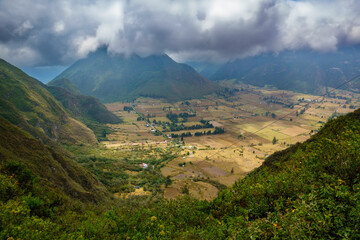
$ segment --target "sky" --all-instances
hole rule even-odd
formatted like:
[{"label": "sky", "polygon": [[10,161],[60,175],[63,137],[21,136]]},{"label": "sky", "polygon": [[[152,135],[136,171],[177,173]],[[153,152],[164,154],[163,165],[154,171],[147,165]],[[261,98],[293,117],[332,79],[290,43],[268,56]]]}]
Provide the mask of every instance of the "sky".
[{"label": "sky", "polygon": [[61,69],[106,44],[110,53],[129,55],[135,53],[143,56],[166,53],[179,62],[190,61],[225,62],[240,58],[272,52],[277,53],[287,50],[308,49],[323,52],[335,51],[342,46],[360,45],[360,1],[354,0],[197,0],[0,0],[0,57],[19,67],[32,70]]}]

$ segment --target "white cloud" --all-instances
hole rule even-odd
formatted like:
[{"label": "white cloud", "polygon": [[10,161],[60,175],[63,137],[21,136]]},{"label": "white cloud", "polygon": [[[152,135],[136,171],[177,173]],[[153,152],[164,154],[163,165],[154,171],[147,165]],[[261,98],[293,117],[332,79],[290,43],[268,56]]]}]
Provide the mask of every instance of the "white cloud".
[{"label": "white cloud", "polygon": [[30,21],[28,20],[25,21],[18,27],[14,30],[14,34],[15,33],[20,36],[24,35],[27,31],[33,29],[34,27]]},{"label": "white cloud", "polygon": [[[29,64],[37,65],[69,63],[79,57],[83,57],[102,45],[108,45],[111,52],[128,54],[135,53],[142,55],[167,52],[179,59],[199,59],[217,61],[225,61],[235,58],[254,55],[264,52],[277,52],[289,49],[309,48],[319,51],[334,51],[341,45],[360,43],[360,20],[358,16],[360,5],[357,0],[306,0],[302,1],[280,0],[184,0],[180,1],[166,0],[107,0],[85,0],[81,1],[69,0],[58,1],[40,0],[1,0],[0,8],[0,58],[5,56],[15,62],[20,61],[19,54],[24,54],[23,59],[29,58]],[[23,49],[30,49],[37,57],[29,57],[29,52]]]},{"label": "white cloud", "polygon": [[15,48],[8,48],[10,47],[0,43],[0,49],[1,57],[9,61],[13,64],[24,65],[24,66],[28,65],[28,62],[37,62],[41,59],[37,51],[29,47],[24,47],[20,46]]},{"label": "white cloud", "polygon": [[349,35],[349,41],[350,43],[359,44],[360,42],[360,25],[356,25],[358,26],[353,26],[350,28]]},{"label": "white cloud", "polygon": [[56,21],[53,28],[56,33],[60,33],[64,31],[65,27],[65,25],[63,21],[58,21],[57,23]]}]

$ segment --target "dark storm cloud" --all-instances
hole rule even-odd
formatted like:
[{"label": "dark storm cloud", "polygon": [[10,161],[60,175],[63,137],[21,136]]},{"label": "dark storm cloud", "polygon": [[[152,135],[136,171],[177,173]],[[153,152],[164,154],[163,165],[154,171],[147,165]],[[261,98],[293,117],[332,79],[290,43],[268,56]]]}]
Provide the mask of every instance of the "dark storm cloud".
[{"label": "dark storm cloud", "polygon": [[[188,7],[184,10],[182,5],[177,9],[167,12],[166,8],[162,9],[151,9],[145,8],[136,4],[130,5],[125,15],[124,20],[125,29],[123,33],[126,37],[127,43],[120,43],[111,47],[112,50],[122,52],[117,46],[127,46],[129,51],[138,53],[167,52],[177,55],[196,53],[197,56],[200,51],[205,58],[214,60],[219,59],[225,60],[245,55],[253,54],[272,45],[278,34],[277,24],[279,16],[276,7],[276,1],[260,1],[247,7],[252,11],[243,17],[241,11],[247,11],[246,7],[238,12],[236,8],[221,10],[221,1],[208,1],[208,5],[214,5],[211,10],[208,6],[198,6],[200,9]],[[237,4],[236,2],[232,2],[229,7],[233,7],[232,4]],[[202,12],[200,19],[199,12]]]},{"label": "dark storm cloud", "polygon": [[63,0],[59,1],[43,0],[1,0],[0,5],[0,56],[15,64],[34,66],[68,64],[105,44],[111,52],[127,54],[136,53],[142,55],[165,52],[180,60],[191,59],[195,60],[222,61],[268,52],[279,52],[285,50],[306,48],[321,51],[335,51],[340,45],[360,44],[360,21],[358,17],[360,7],[357,0],[315,0],[301,1],[279,0],[226,0],[184,0],[180,1],[166,0],[110,0],[106,1],[96,0]]}]

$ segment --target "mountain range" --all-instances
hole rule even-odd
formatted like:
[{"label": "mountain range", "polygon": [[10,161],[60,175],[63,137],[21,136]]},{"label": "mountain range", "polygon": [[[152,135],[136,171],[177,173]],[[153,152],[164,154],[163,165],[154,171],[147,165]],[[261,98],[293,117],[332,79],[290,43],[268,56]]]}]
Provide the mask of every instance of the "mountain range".
[{"label": "mountain range", "polygon": [[[218,81],[226,79],[235,79],[244,83],[262,87],[266,85],[272,87],[285,90],[291,90],[296,92],[309,93],[324,93],[328,87],[334,88],[339,86],[353,77],[360,74],[360,47],[356,48],[350,48],[342,49],[336,52],[324,53],[303,50],[301,51],[285,51],[278,54],[266,54],[240,59],[220,65],[195,63],[190,63],[194,66],[205,76],[214,81]],[[360,92],[360,82],[359,80],[344,85],[342,88]]]},{"label": "mountain range", "polygon": [[65,78],[68,90],[76,88],[83,94],[97,97],[103,102],[130,101],[140,97],[166,98],[169,102],[200,97],[222,90],[215,82],[227,79],[235,79],[240,82],[262,87],[264,86],[304,93],[319,94],[325,93],[330,88],[335,88],[341,85],[342,88],[358,92],[360,91],[360,81],[356,80],[346,84],[346,81],[360,74],[360,48],[345,48],[336,52],[324,53],[303,50],[299,51],[285,51],[278,54],[264,54],[253,57],[249,57],[222,64],[218,64],[207,62],[197,62],[193,61],[182,64],[175,62],[166,54],[141,57],[136,55],[126,56],[109,53],[104,46],[86,57],[76,62],[48,84],[53,85]]}]

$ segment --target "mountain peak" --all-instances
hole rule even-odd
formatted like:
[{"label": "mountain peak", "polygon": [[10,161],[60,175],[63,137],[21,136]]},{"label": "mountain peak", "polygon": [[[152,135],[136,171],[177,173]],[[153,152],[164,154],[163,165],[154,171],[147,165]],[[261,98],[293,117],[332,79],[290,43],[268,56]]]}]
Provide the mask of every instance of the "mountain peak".
[{"label": "mountain peak", "polygon": [[124,100],[132,100],[142,96],[147,97],[164,98],[171,101],[177,101],[181,100],[201,97],[214,92],[219,89],[218,85],[203,77],[199,74],[191,67],[185,64],[179,64],[165,54],[152,55],[144,57],[134,54],[128,57],[118,54],[109,54],[105,48],[101,48],[87,57],[76,62],[53,80],[50,85],[62,78],[66,78],[72,81],[82,94],[94,96],[105,102],[112,102]]}]

